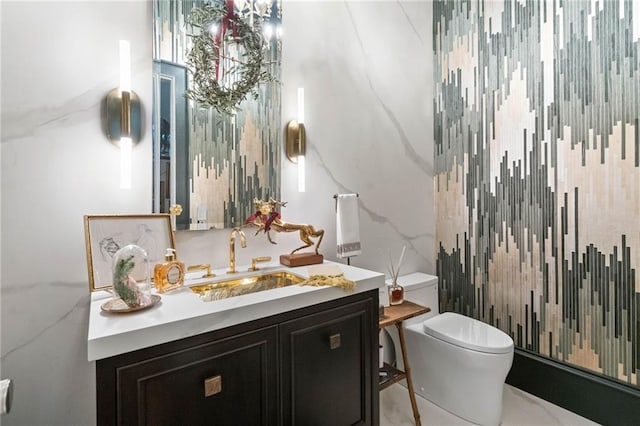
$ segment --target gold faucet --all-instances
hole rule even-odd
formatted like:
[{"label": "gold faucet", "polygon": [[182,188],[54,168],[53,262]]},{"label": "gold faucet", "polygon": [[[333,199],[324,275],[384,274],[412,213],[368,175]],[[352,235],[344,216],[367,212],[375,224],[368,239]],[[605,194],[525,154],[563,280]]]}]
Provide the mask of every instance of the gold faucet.
[{"label": "gold faucet", "polygon": [[246,247],[246,238],[244,233],[240,227],[236,227],[231,230],[229,245],[229,259],[230,257],[229,266],[229,271],[226,273],[236,273],[235,266],[235,242],[236,234],[240,236],[241,247],[243,248]]}]

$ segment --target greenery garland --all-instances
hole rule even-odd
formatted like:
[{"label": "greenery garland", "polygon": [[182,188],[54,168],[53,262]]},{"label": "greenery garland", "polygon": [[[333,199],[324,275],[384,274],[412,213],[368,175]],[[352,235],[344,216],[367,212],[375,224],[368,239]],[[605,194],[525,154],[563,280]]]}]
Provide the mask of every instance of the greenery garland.
[{"label": "greenery garland", "polygon": [[[199,34],[193,36],[193,46],[187,55],[186,62],[193,75],[193,87],[186,91],[185,96],[206,107],[212,107],[223,113],[233,113],[241,102],[251,93],[256,100],[258,98],[257,87],[261,82],[273,81],[269,73],[263,69],[263,54],[264,40],[262,36],[260,23],[256,22],[253,27],[236,15],[233,11],[229,11],[224,3],[213,3],[192,10],[190,20],[191,25],[200,29]],[[219,83],[216,73],[216,65],[222,62],[222,45],[224,41],[234,41],[244,47],[244,51],[240,58],[230,59],[234,64],[226,73],[234,72],[242,76],[237,80],[228,87],[224,87]],[[223,22],[229,23],[229,28],[218,40],[209,33],[209,26],[217,23],[220,27],[217,31],[224,31]]]},{"label": "greenery garland", "polygon": [[117,260],[114,271],[114,290],[119,297],[130,307],[135,307],[139,306],[138,295],[134,286],[129,285],[130,278],[129,275],[130,271],[135,267],[135,263],[133,261],[134,256],[131,255],[126,258],[121,258]]}]

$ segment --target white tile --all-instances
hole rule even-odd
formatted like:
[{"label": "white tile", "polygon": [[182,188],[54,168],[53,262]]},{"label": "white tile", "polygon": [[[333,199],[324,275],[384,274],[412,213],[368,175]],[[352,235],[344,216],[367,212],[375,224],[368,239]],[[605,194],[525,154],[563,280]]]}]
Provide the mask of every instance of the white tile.
[{"label": "white tile", "polygon": [[[511,386],[505,384],[503,413],[501,426],[525,426],[529,425],[542,426],[550,425],[571,426],[598,425],[593,422],[567,410]],[[415,425],[407,388],[399,384],[395,384],[380,393],[380,426],[396,426]],[[421,418],[421,423],[425,425],[440,426],[468,426],[472,424],[450,413],[416,394],[416,399]]]}]

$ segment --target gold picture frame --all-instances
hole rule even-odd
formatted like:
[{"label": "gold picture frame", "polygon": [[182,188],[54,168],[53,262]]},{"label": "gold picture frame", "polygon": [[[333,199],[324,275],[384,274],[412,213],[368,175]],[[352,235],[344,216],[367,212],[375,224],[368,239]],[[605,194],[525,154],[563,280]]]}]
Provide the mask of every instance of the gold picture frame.
[{"label": "gold picture frame", "polygon": [[164,262],[164,256],[167,248],[175,249],[175,243],[172,225],[172,219],[170,214],[159,213],[153,214],[119,215],[120,214],[90,215],[84,215],[85,240],[89,283],[89,288],[91,292],[108,289],[112,287],[112,258],[117,250],[129,244],[135,244],[146,250],[150,266]]}]

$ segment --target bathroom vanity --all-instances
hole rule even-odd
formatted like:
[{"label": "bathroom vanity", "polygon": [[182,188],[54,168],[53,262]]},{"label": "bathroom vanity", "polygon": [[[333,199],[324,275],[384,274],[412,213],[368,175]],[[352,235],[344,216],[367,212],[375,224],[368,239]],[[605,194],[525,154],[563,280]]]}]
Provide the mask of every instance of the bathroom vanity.
[{"label": "bathroom vanity", "polygon": [[[378,425],[378,288],[384,286],[384,275],[345,265],[340,265],[345,277],[356,282],[356,288],[351,294],[337,287],[313,287],[293,285],[207,302],[188,288],[162,295],[161,303],[147,310],[129,314],[108,314],[101,311],[101,306],[110,296],[97,292],[92,294],[88,343],[89,360],[96,360],[97,418],[98,425],[129,424],[231,424],[235,425],[344,424]],[[278,270],[306,277],[307,267],[287,268],[272,265],[256,273],[241,274],[248,277]],[[190,280],[189,285],[201,285],[204,280]],[[221,270],[220,279],[226,278]]]}]

